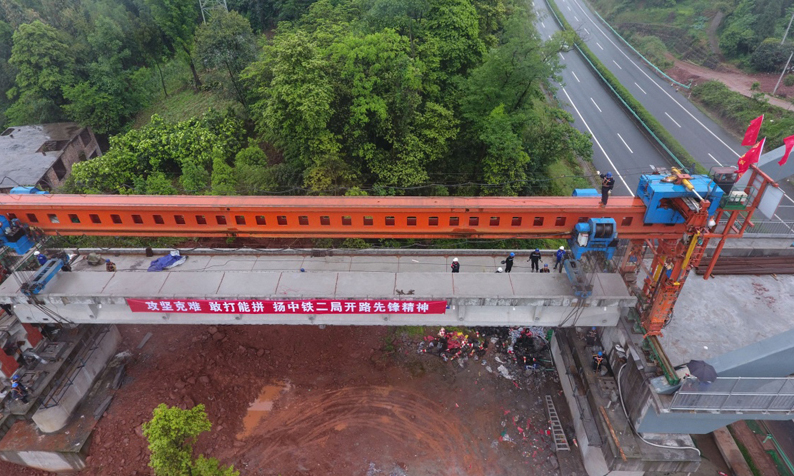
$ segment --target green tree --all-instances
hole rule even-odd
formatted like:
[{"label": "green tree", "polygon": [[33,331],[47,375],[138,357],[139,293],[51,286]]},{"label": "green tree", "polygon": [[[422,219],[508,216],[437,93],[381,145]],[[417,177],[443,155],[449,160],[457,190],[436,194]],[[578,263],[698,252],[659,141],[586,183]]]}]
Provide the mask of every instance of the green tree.
[{"label": "green tree", "polygon": [[780,70],[787,60],[792,49],[790,45],[781,45],[779,39],[769,38],[760,43],[753,52],[750,58],[750,64],[758,71],[768,72]]},{"label": "green tree", "polygon": [[5,111],[10,104],[6,92],[13,87],[16,70],[8,61],[11,55],[11,50],[12,40],[14,29],[7,23],[0,19],[0,129],[5,129]]},{"label": "green tree", "polygon": [[[243,124],[232,112],[221,114],[210,110],[204,116],[176,123],[168,123],[155,114],[148,125],[140,129],[134,129],[124,134],[111,137],[109,149],[103,156],[74,165],[70,183],[70,191],[77,193],[129,193],[144,190],[148,193],[168,192],[174,194],[173,183],[177,182],[183,187],[182,193],[196,194],[205,193],[210,189],[214,164],[228,164],[242,147]],[[225,169],[218,173],[218,184],[222,183]]]},{"label": "green tree", "polygon": [[193,37],[199,17],[198,2],[194,0],[143,0],[150,10],[152,17],[157,25],[169,42],[173,52],[181,53],[191,70],[194,84],[196,88],[202,85],[192,58]]},{"label": "green tree", "polygon": [[61,87],[73,84],[74,57],[62,34],[54,28],[37,20],[31,23],[20,25],[13,35],[13,44],[9,63],[17,69],[14,87],[8,91],[9,98],[15,100],[6,113],[10,122],[16,124],[48,122],[56,121],[62,117],[61,107],[65,102]]},{"label": "green tree", "polygon": [[734,11],[727,19],[725,28],[720,36],[719,44],[720,48],[727,56],[736,57],[751,53],[755,48],[758,42],[753,29],[758,17],[753,12],[753,7],[756,0],[742,0]]},{"label": "green tree", "polygon": [[190,474],[192,476],[239,476],[239,471],[236,471],[233,466],[221,467],[217,459],[213,458],[205,458],[204,455],[200,455],[194,462]]},{"label": "green tree", "polygon": [[482,161],[483,179],[486,183],[499,186],[484,189],[484,193],[488,195],[497,195],[516,196],[523,187],[526,179],[525,168],[531,159],[523,149],[522,140],[513,132],[514,126],[509,115],[505,113],[504,105],[500,105],[491,112],[486,119],[479,137],[486,148],[486,154]]},{"label": "green tree", "polygon": [[479,21],[476,10],[469,0],[429,0],[430,6],[426,28],[427,40],[433,43],[439,56],[441,70],[450,76],[459,75],[465,75],[468,69],[478,64],[481,60],[486,51],[485,45],[480,38]]},{"label": "green tree", "polygon": [[220,12],[213,14],[209,23],[201,25],[196,31],[194,48],[195,54],[206,68],[222,67],[226,69],[239,100],[242,104],[246,104],[244,93],[238,83],[238,75],[245,67],[255,59],[255,49],[256,43],[249,21],[236,12],[232,11],[228,13]]},{"label": "green tree", "polygon": [[233,168],[226,163],[222,154],[218,154],[213,160],[213,163],[211,179],[212,193],[214,195],[234,195],[236,192],[235,188],[236,184],[236,177]]},{"label": "green tree", "polygon": [[265,49],[262,61],[253,63],[242,75],[254,93],[260,98],[253,106],[252,118],[265,139],[282,151],[287,162],[295,163],[302,168],[311,167],[319,149],[329,151],[338,150],[337,138],[330,133],[328,124],[334,114],[335,88],[330,72],[330,65],[311,38],[304,32],[299,30],[293,33],[278,34]]},{"label": "green tree", "polygon": [[217,460],[200,455],[198,459],[193,460],[193,446],[200,434],[210,430],[212,425],[206,415],[204,405],[200,404],[188,410],[183,410],[177,407],[169,407],[164,404],[160,404],[153,410],[153,419],[143,424],[143,432],[149,442],[149,449],[151,453],[149,465],[157,476],[236,476],[240,474],[231,467],[221,468]]}]

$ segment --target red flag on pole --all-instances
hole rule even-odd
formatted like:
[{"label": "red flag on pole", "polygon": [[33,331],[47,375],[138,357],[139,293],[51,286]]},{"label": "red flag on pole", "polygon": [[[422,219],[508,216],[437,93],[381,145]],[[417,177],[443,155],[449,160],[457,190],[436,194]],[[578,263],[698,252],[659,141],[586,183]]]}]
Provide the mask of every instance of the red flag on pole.
[{"label": "red flag on pole", "polygon": [[751,148],[741,157],[740,157],[737,165],[738,167],[738,172],[740,176],[748,170],[750,165],[758,162],[759,160],[765,139],[763,139],[757,143]]},{"label": "red flag on pole", "polygon": [[783,156],[779,162],[779,165],[782,166],[786,163],[789,155],[791,151],[794,146],[794,135],[784,138],[785,150]]},{"label": "red flag on pole", "polygon": [[741,145],[746,146],[750,146],[756,143],[763,119],[764,116],[762,115],[751,121],[750,125],[747,130]]}]

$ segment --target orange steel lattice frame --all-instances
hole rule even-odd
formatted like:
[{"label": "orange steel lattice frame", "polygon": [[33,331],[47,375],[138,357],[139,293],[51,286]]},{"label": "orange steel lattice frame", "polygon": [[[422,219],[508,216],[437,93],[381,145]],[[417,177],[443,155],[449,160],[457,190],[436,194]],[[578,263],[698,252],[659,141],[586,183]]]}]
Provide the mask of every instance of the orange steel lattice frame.
[{"label": "orange steel lattice frame", "polygon": [[371,238],[569,238],[576,223],[595,217],[615,218],[621,239],[677,239],[687,228],[683,225],[647,225],[643,223],[646,207],[639,198],[612,197],[607,208],[601,208],[599,198],[583,197],[491,197],[263,197],[53,195],[0,195],[0,211],[51,234],[72,235],[221,237],[229,236],[250,237]]}]

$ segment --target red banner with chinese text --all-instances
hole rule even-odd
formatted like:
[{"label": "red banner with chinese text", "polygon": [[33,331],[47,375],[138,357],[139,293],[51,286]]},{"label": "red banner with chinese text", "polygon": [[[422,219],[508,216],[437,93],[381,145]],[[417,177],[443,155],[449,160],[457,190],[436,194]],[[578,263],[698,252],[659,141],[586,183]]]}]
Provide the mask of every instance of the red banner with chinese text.
[{"label": "red banner with chinese text", "polygon": [[290,300],[282,301],[260,300],[207,300],[181,299],[127,299],[131,312],[184,313],[235,314],[445,314],[447,301],[357,300]]}]

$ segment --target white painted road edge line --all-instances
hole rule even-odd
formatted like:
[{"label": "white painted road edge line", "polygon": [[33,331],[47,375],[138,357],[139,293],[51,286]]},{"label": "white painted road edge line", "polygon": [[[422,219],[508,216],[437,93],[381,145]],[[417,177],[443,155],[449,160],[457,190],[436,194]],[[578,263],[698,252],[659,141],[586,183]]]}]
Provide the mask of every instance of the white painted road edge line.
[{"label": "white painted road edge line", "polygon": [[575,72],[571,70],[571,72],[574,77],[577,81],[577,82],[581,82],[578,77],[575,73]]},{"label": "white painted road edge line", "polygon": [[[738,153],[734,150],[710,129],[698,119],[660,85],[649,76],[644,69],[638,65],[603,31],[589,15],[585,9],[576,1],[576,5],[581,9],[583,13],[590,21],[625,58],[631,63],[653,84],[658,88],[682,109],[693,119],[730,151],[738,157],[742,155]],[[794,200],[788,194],[784,193],[784,197],[794,204]],[[603,50],[600,44],[596,43],[599,47]]]},{"label": "white painted road edge line", "polygon": [[647,94],[643,89],[643,88],[639,86],[635,81],[634,83],[636,87],[637,85],[637,89],[638,87],[640,91],[647,95]]},{"label": "white painted road edge line", "polygon": [[708,156],[713,160],[720,166],[724,166],[710,153],[708,153]]},{"label": "white painted road edge line", "polygon": [[673,123],[675,123],[680,129],[681,127],[681,125],[674,120],[666,111],[665,114]]},{"label": "white painted road edge line", "polygon": [[615,173],[624,185],[631,195],[632,197],[636,196],[621,175],[605,151],[587,123],[573,102],[564,87],[562,90],[568,99],[569,102],[591,135],[594,141],[602,152],[610,164]]},{"label": "white painted road edge line", "polygon": [[628,145],[619,133],[617,133],[618,136],[623,143],[629,151],[629,152],[633,154],[633,151]]},{"label": "white painted road edge line", "polygon": [[663,92],[701,126],[705,129],[721,143],[738,157],[742,156],[736,152],[704,124],[700,121],[679,102],[674,98],[660,85],[649,76],[642,67],[638,65],[601,29],[580,4],[576,2],[577,6],[581,9],[584,14],[593,24],[607,39],[611,43],[616,47],[618,51],[636,67],[642,74]]},{"label": "white painted road edge line", "polygon": [[594,105],[599,111],[601,114],[602,112],[602,111],[598,105],[596,103],[592,97],[590,98]]}]

